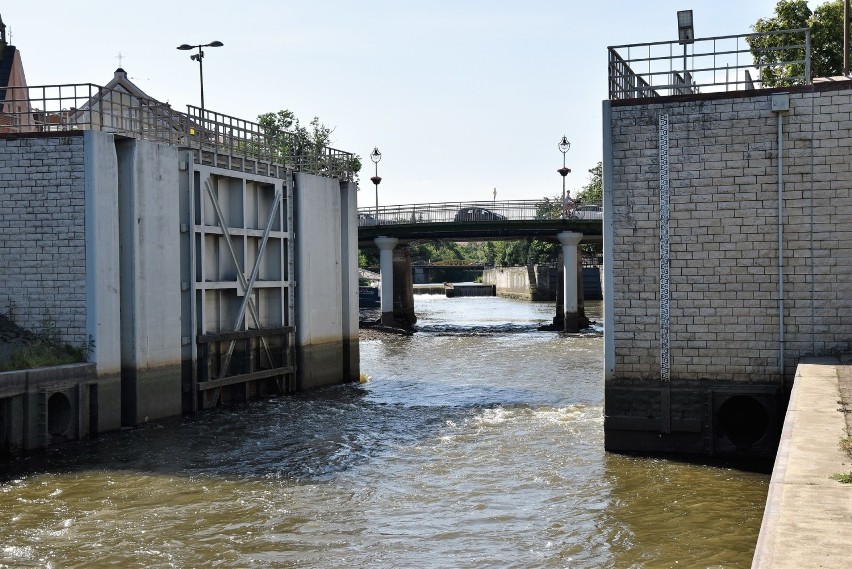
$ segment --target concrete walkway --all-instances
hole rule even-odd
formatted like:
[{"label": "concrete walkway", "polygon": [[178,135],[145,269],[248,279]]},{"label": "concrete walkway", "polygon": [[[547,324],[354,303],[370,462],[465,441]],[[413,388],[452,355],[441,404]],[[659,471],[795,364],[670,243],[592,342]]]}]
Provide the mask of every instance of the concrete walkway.
[{"label": "concrete walkway", "polygon": [[[840,440],[848,435],[847,416],[852,424],[852,414],[844,411],[852,408],[852,360],[845,358],[803,358],[798,367],[771,480],[761,529],[753,560],[752,568],[836,568],[852,566],[852,484],[843,484],[830,478],[831,474],[852,473],[852,459],[840,447]],[[841,403],[841,392],[845,398]]]}]

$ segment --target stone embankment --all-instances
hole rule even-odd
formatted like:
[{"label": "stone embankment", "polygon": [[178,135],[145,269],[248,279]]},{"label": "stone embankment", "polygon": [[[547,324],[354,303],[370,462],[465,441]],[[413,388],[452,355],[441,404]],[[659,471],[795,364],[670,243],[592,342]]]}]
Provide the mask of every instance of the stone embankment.
[{"label": "stone embankment", "polygon": [[798,367],[770,484],[763,521],[752,565],[753,569],[777,569],[811,567],[848,567],[852,556],[852,483],[842,483],[838,478],[852,474],[852,457],[849,453],[849,443],[852,432],[852,356],[838,358],[815,358],[802,360]]}]

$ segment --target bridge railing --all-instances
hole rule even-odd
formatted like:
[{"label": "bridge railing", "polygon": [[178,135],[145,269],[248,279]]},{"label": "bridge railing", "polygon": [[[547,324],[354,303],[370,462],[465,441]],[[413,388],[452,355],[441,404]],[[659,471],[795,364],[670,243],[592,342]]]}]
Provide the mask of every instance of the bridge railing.
[{"label": "bridge railing", "polygon": [[[404,225],[426,223],[459,223],[543,220],[556,220],[562,218],[563,211],[559,200],[545,198],[537,200],[527,200],[429,203],[359,208],[359,226],[390,225]],[[570,216],[575,219],[602,219],[602,211],[600,202],[576,200],[576,207]]]}]

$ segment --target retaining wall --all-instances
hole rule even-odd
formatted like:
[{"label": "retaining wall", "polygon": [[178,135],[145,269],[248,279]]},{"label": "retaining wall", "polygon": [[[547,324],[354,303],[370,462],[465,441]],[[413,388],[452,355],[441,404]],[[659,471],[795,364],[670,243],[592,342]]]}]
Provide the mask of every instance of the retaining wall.
[{"label": "retaining wall", "polygon": [[[772,101],[780,89],[604,103],[605,269],[605,369],[607,385],[607,447],[613,450],[651,450],[723,453],[772,452],[783,412],[783,392],[791,383],[797,360],[803,356],[847,352],[852,338],[852,233],[848,223],[852,210],[852,83],[845,82],[789,90],[789,112],[781,114],[781,150],[779,158],[779,115],[772,111]],[[717,399],[746,393],[756,408],[769,415],[768,427],[754,440],[737,443],[724,428]],[[779,264],[778,160],[783,181],[781,259]],[[661,216],[661,188],[668,183],[668,210]],[[662,268],[664,233],[668,244],[668,268]]]},{"label": "retaining wall", "polygon": [[86,310],[86,236],[85,213],[84,140],[82,136],[52,136],[54,137],[6,139],[0,140],[0,253],[0,307],[5,315],[11,310],[14,321],[27,329],[38,330],[48,323],[67,341],[78,344],[87,340]]}]

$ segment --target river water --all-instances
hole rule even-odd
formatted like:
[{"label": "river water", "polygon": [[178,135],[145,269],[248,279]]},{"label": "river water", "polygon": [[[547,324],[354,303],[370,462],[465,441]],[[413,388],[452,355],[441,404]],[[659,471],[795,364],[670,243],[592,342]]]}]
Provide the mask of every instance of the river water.
[{"label": "river water", "polygon": [[[599,328],[575,336],[536,330],[553,317],[554,303],[532,303],[496,298],[415,297],[420,331],[411,337],[389,337],[361,342],[361,366],[370,381],[204,413],[175,425],[130,430],[16,462],[0,471],[0,567],[601,567],[749,567],[761,520],[769,476],[726,468],[606,454],[603,450],[602,339]],[[589,305],[586,312],[600,321],[599,306]]]}]

